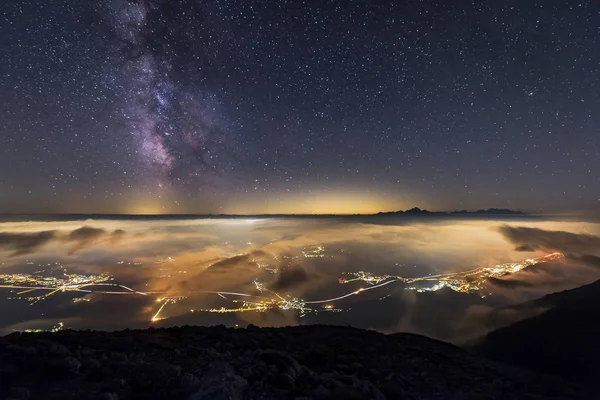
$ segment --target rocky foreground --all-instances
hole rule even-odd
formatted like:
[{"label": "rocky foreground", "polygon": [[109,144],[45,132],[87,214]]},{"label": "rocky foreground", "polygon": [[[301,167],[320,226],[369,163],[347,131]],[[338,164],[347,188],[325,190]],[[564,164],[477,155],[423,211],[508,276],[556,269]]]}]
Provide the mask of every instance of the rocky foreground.
[{"label": "rocky foreground", "polygon": [[589,388],[479,358],[451,345],[424,337],[410,334],[383,335],[375,332],[343,327],[316,326],[261,329],[251,326],[246,329],[230,329],[223,327],[189,327],[123,331],[117,332],[65,331],[54,333],[17,333],[0,338],[0,397],[16,399],[225,399],[316,399],[519,399],[598,398]]}]

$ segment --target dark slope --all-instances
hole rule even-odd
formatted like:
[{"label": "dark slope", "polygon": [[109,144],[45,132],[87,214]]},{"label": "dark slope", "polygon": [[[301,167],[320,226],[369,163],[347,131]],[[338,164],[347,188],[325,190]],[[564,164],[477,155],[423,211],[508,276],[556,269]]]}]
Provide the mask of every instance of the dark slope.
[{"label": "dark slope", "polygon": [[536,300],[519,305],[519,309],[549,308],[540,315],[520,321],[487,334],[481,343],[475,347],[475,351],[488,357],[526,367],[535,370],[585,382],[597,383],[600,377],[600,281],[574,289],[548,295]]},{"label": "dark slope", "polygon": [[222,327],[189,327],[113,332],[66,331],[55,333],[27,334],[13,334],[0,339],[0,396],[10,393],[13,398],[19,398],[70,399],[283,399],[455,399],[508,398],[531,399],[589,398],[593,395],[577,385],[479,358],[449,344],[411,334],[384,335],[379,333],[351,328],[323,326],[229,329]]}]

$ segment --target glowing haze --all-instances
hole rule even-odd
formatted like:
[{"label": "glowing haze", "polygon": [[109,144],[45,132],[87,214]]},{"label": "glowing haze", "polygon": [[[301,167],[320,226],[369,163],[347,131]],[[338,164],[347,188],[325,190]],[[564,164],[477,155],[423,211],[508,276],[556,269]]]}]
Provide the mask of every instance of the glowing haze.
[{"label": "glowing haze", "polygon": [[575,287],[599,279],[600,224],[594,223],[514,219],[510,221],[436,220],[419,221],[385,217],[291,218],[150,219],[137,217],[96,220],[71,220],[60,217],[38,221],[13,216],[0,223],[0,330],[57,329],[61,327],[105,329],[143,327],[150,325],[212,324],[241,325],[249,323],[266,326],[317,323],[349,325],[389,332],[409,331],[458,342],[524,316],[523,312],[508,313],[502,321],[490,317],[491,310],[532,299],[550,292]]}]

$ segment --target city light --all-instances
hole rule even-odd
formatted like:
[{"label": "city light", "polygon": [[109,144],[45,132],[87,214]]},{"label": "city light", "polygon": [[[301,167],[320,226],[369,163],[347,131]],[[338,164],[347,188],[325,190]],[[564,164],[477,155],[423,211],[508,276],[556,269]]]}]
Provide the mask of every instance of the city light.
[{"label": "city light", "polygon": [[[163,316],[168,305],[173,305],[190,296],[200,294],[212,294],[232,303],[231,307],[226,306],[206,308],[198,307],[193,308],[193,312],[223,313],[264,312],[268,310],[295,311],[302,317],[311,313],[343,311],[343,308],[334,308],[334,303],[394,284],[404,284],[403,289],[421,292],[435,291],[445,288],[464,293],[478,293],[482,298],[490,293],[480,293],[490,278],[498,278],[517,273],[527,267],[564,258],[563,253],[553,253],[542,257],[529,259],[519,262],[480,267],[466,271],[432,275],[411,278],[392,275],[376,275],[368,271],[346,272],[337,280],[341,285],[356,282],[364,282],[367,286],[361,287],[342,295],[326,299],[306,299],[275,291],[256,278],[253,282],[255,293],[248,293],[224,291],[181,291],[176,293],[163,291],[142,291],[120,284],[111,282],[114,278],[107,274],[93,275],[70,274],[59,264],[60,273],[56,276],[48,276],[41,274],[0,274],[0,288],[19,290],[12,299],[25,299],[32,305],[59,292],[91,293],[105,295],[151,296],[160,295],[153,301],[160,305],[150,318],[150,322],[156,322],[167,318]],[[311,258],[324,256],[325,248],[318,245],[302,249],[304,257]],[[257,268],[273,272],[264,261],[253,260]],[[90,297],[74,297],[73,302],[90,302]],[[172,258],[161,259],[161,263],[173,259]],[[389,297],[385,295],[379,299]]]}]

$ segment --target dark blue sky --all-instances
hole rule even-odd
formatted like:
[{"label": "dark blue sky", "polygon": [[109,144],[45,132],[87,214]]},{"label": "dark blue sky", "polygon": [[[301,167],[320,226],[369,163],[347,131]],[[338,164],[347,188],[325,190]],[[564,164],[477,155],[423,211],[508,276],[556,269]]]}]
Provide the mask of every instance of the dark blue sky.
[{"label": "dark blue sky", "polygon": [[416,206],[437,209],[501,207],[538,211],[597,210],[600,200],[600,3],[593,1],[341,1],[81,1],[68,0],[59,2],[19,1],[2,7],[0,17],[0,212],[184,212],[188,213],[367,212]]}]

